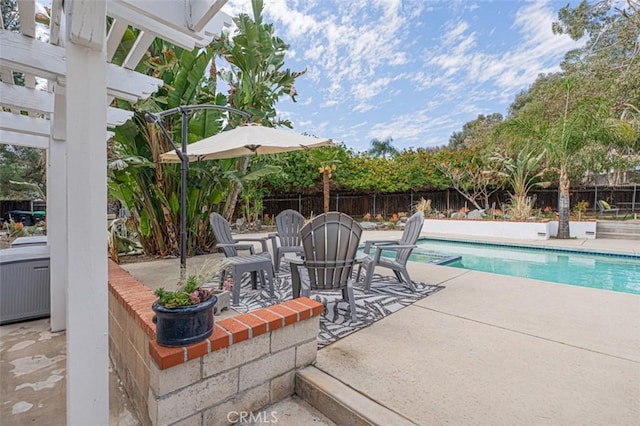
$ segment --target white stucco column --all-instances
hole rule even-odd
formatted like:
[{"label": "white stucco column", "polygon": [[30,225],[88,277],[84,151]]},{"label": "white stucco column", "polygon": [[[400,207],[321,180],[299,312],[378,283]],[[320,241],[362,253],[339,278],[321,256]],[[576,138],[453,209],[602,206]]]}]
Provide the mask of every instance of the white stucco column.
[{"label": "white stucco column", "polygon": [[105,28],[106,5],[104,1],[74,0],[67,9],[66,77],[67,149],[67,194],[68,276],[67,299],[67,425],[109,425],[108,360],[107,235],[106,222],[107,186],[106,171],[107,164],[105,135],[107,110]]}]

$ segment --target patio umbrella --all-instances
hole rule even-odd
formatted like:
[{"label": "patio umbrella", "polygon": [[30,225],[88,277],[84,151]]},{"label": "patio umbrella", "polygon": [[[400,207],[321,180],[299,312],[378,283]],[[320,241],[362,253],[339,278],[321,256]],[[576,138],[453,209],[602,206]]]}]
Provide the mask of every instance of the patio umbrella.
[{"label": "patio umbrella", "polygon": [[[185,275],[186,267],[186,174],[188,162],[241,157],[248,155],[272,154],[304,149],[333,145],[332,140],[325,138],[318,138],[280,129],[265,127],[258,124],[248,124],[222,132],[189,145],[183,143],[181,148],[176,147],[174,150],[161,154],[160,161],[166,163],[182,163],[181,200],[180,206],[181,228],[181,276]],[[179,111],[183,113],[183,141],[186,141],[186,123],[185,112],[189,108],[194,109],[199,107],[184,107]],[[158,120],[152,115],[148,114],[152,122]],[[173,111],[167,111],[162,114],[168,114]],[[163,131],[167,130],[162,127]]]},{"label": "patio umbrella", "polygon": [[[286,130],[267,127],[257,124],[249,124],[219,133],[195,143],[187,145],[186,156],[190,162],[197,161],[240,157],[248,155],[258,155],[279,153],[307,148],[314,148],[333,145],[329,139],[312,137]],[[165,163],[180,163],[181,159],[175,151],[173,150],[160,155],[160,160]]]}]

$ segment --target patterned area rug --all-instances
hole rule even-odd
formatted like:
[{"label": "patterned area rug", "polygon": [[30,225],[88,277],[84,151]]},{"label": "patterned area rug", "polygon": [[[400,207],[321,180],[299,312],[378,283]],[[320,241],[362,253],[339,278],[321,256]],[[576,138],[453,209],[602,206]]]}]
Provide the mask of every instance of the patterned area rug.
[{"label": "patterned area rug", "polygon": [[[357,322],[351,322],[348,302],[342,299],[342,293],[338,291],[316,291],[311,293],[311,299],[316,300],[324,305],[325,311],[320,317],[320,331],[318,337],[318,347],[321,348],[360,329],[370,325],[378,320],[444,288],[443,286],[430,285],[422,283],[415,283],[417,290],[413,292],[394,278],[374,274],[370,292],[365,293],[361,283],[355,285],[354,290],[357,312]],[[275,279],[274,288],[275,297],[271,299],[268,289],[253,290],[247,273],[242,282],[242,288],[240,301],[238,305],[232,305],[233,310],[243,313],[249,312],[288,300],[292,299],[291,274],[281,271]]]}]

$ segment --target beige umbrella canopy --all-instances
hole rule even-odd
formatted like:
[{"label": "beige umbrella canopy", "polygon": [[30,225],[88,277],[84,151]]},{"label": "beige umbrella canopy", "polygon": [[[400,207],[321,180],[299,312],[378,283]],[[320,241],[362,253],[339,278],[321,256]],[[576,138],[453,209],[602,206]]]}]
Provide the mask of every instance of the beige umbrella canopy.
[{"label": "beige umbrella canopy", "polygon": [[[187,145],[186,155],[190,162],[198,161],[240,157],[250,155],[272,154],[309,148],[314,148],[333,145],[330,139],[308,136],[282,129],[265,127],[258,124],[249,124],[219,133],[195,143]],[[161,162],[168,163],[180,163],[181,161],[175,150],[160,155]]]},{"label": "beige umbrella canopy", "polygon": [[[180,212],[181,256],[181,277],[186,275],[186,250],[187,246],[186,235],[186,175],[188,167],[188,162],[240,157],[251,155],[271,154],[304,149],[334,145],[331,140],[324,138],[318,138],[304,135],[290,131],[267,127],[257,124],[248,124],[225,131],[197,142],[179,147],[174,150],[161,154],[160,161],[164,163],[182,163]],[[160,117],[179,112],[183,115],[183,140],[186,140],[187,127],[186,114],[189,110],[202,109],[220,109],[229,110],[246,115],[240,111],[227,108],[221,108],[213,105],[179,107],[156,115],[147,113],[147,121],[152,122],[158,122]],[[174,144],[173,140],[164,127],[161,125],[164,134]]]}]

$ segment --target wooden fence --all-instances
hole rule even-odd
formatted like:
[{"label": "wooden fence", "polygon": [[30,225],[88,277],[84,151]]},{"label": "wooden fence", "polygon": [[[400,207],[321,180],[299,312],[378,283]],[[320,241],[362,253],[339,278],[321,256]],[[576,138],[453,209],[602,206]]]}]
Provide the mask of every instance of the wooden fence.
[{"label": "wooden fence", "polygon": [[[422,198],[431,200],[432,209],[442,212],[448,212],[457,211],[465,206],[472,210],[475,207],[454,189],[434,191],[419,191],[407,193],[381,194],[360,194],[332,193],[330,199],[330,210],[343,212],[355,217],[361,217],[368,213],[374,216],[381,214],[385,217],[389,217],[394,213],[410,211],[412,206]],[[590,211],[595,213],[597,209],[595,201],[601,199],[617,206],[624,212],[640,212],[640,196],[637,184],[612,187],[606,186],[576,187],[571,189],[571,206],[580,201],[588,201]],[[263,215],[273,217],[283,210],[292,209],[299,211],[306,217],[319,214],[323,211],[323,202],[322,193],[311,195],[288,195],[263,199]],[[540,189],[529,192],[531,196],[535,196],[535,207],[541,209],[550,206],[553,210],[557,210],[558,200],[558,190],[554,189]],[[490,204],[495,202],[498,207],[509,201],[509,195],[507,191],[497,191],[490,199]]]}]

